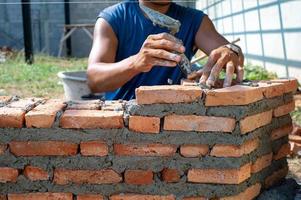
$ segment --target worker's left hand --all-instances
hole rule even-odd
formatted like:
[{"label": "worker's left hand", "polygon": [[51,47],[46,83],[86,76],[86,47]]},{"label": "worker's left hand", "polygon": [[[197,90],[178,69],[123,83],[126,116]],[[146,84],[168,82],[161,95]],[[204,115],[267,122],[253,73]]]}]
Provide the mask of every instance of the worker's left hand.
[{"label": "worker's left hand", "polygon": [[197,72],[200,78],[201,77],[199,81],[200,81],[201,84],[205,84],[210,87],[214,85],[219,76],[220,72],[225,68],[226,72],[225,81],[224,79],[223,87],[227,87],[232,85],[231,84],[234,73],[236,73],[236,82],[242,82],[244,73],[243,68],[244,60],[244,56],[242,52],[240,51],[238,55],[234,52],[228,48],[224,46],[222,46],[212,51],[209,57],[207,62],[202,69]]}]

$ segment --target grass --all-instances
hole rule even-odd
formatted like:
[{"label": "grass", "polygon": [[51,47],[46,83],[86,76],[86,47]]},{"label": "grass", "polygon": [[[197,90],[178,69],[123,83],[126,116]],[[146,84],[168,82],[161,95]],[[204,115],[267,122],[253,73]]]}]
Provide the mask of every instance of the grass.
[{"label": "grass", "polygon": [[298,107],[294,110],[296,111],[291,112],[291,115],[294,123],[300,126],[301,126],[301,107]]},{"label": "grass", "polygon": [[59,83],[59,79],[56,74],[61,71],[68,71],[81,70],[86,69],[87,63],[87,58],[81,59],[72,58],[70,59],[57,59],[59,58],[43,55],[36,55],[34,64],[29,65],[24,62],[24,57],[20,54],[16,54],[11,57],[4,63],[0,63],[0,95],[18,95],[22,97],[28,97],[32,96],[41,97],[50,97],[54,98],[63,96],[63,87]]}]

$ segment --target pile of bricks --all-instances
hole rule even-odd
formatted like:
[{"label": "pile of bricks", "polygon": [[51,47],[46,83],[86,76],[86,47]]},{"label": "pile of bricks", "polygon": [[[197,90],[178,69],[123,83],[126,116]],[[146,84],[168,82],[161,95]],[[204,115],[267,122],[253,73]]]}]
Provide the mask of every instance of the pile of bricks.
[{"label": "pile of bricks", "polygon": [[290,150],[288,135],[292,130],[292,122],[289,114],[294,108],[293,94],[298,86],[295,79],[282,79],[268,82],[260,82],[254,86],[238,85],[222,89],[205,90],[192,83],[184,85],[160,86],[144,86],[136,89],[136,100],[128,101],[107,101],[66,102],[56,99],[19,99],[8,97],[0,97],[0,199],[17,200],[98,200],[102,199],[119,200],[173,200],[177,199],[190,200],[217,199],[223,200],[252,199],[259,195],[261,191],[276,184],[284,178],[288,171],[286,157]]}]

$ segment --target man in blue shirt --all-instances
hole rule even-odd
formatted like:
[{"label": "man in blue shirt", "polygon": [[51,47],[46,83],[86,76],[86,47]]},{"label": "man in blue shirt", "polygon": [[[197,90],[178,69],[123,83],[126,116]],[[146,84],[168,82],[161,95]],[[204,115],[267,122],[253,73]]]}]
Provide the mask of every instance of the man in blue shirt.
[{"label": "man in blue shirt", "polygon": [[[226,68],[226,75],[224,87],[231,85],[233,74],[237,73],[237,80],[241,81],[243,77],[243,63],[244,59],[241,51],[235,51],[230,47],[225,45],[229,43],[226,39],[217,32],[211,20],[201,11],[195,9],[183,7],[174,3],[169,0],[160,1],[152,0],[132,0],[126,1],[107,8],[101,12],[95,25],[93,45],[89,58],[88,71],[88,80],[90,88],[94,92],[106,92],[106,99],[110,100],[119,99],[129,100],[135,98],[135,89],[140,86],[145,85],[164,85],[168,84],[168,80],[172,80],[172,84],[179,84],[181,80],[184,76],[177,65],[181,61],[181,57],[175,52],[184,53],[190,60],[198,48],[210,55],[208,61],[202,70],[198,72],[201,83],[213,86],[222,68]],[[181,25],[179,32],[174,36],[167,33],[167,29],[153,25],[140,8],[138,4],[142,4],[146,6],[180,21]],[[179,42],[180,39],[183,43]]]}]

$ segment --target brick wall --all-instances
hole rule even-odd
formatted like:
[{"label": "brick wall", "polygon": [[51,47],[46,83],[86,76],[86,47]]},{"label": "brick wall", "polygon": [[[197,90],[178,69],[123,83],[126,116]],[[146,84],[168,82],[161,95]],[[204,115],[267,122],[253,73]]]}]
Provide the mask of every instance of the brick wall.
[{"label": "brick wall", "polygon": [[118,200],[172,200],[176,199],[191,200],[214,199],[253,199],[263,190],[279,182],[286,176],[288,169],[286,157],[289,151],[288,134],[293,127],[289,113],[294,107],[292,94],[298,86],[295,79],[257,83],[252,86],[238,85],[223,89],[203,90],[194,83],[185,82],[180,86],[165,86],[141,87],[136,90],[137,99],[129,102],[119,101],[102,102],[98,101],[74,102],[64,102],[58,99],[46,99],[35,98],[21,99],[9,97],[0,97],[0,199],[17,200],[73,200],[99,200],[103,199]]}]

